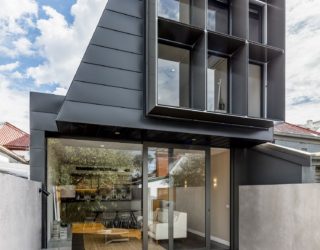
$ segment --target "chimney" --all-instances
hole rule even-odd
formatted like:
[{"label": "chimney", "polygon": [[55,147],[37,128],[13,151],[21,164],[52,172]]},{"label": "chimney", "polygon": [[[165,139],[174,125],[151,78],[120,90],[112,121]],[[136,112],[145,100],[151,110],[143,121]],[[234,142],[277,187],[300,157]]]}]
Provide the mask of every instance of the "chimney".
[{"label": "chimney", "polygon": [[307,120],[307,127],[311,129],[313,128],[313,120]]}]

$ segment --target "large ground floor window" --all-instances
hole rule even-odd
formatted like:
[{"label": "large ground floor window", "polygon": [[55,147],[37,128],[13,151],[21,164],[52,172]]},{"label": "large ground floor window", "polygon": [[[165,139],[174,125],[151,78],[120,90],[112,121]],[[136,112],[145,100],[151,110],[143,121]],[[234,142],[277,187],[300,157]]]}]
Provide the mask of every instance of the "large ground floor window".
[{"label": "large ground floor window", "polygon": [[47,201],[47,229],[48,246],[53,247],[72,245],[74,250],[78,249],[129,249],[136,250],[146,248],[153,250],[172,249],[229,249],[230,233],[230,157],[228,149],[184,147],[166,145],[126,143],[56,138],[49,138],[47,144],[47,187],[50,194]]}]

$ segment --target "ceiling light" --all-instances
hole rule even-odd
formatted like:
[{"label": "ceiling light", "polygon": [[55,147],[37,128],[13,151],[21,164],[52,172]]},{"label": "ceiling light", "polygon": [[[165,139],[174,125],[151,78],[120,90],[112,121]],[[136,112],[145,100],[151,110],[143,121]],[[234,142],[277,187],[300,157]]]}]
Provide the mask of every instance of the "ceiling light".
[{"label": "ceiling light", "polygon": [[116,135],[120,135],[120,132],[116,131],[115,134]]},{"label": "ceiling light", "polygon": [[192,138],[192,141],[196,141],[197,139],[196,138]]}]

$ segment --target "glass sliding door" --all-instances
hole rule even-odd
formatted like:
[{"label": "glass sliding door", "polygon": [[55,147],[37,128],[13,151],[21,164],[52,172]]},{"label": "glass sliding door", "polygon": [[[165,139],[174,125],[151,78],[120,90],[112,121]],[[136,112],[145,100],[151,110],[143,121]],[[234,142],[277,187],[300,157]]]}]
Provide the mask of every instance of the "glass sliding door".
[{"label": "glass sliding door", "polygon": [[149,238],[148,243],[148,249],[200,249],[206,247],[206,222],[205,206],[206,202],[205,189],[205,185],[206,159],[204,150],[182,149],[170,147],[149,147],[147,152],[148,156],[148,234]]}]

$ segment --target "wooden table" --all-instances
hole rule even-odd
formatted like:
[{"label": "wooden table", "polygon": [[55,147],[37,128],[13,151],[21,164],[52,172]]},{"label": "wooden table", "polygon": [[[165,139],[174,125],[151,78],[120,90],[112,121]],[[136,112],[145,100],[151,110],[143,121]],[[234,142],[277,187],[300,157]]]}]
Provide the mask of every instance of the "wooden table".
[{"label": "wooden table", "polygon": [[105,226],[101,223],[95,222],[91,222],[89,223],[73,223],[72,226],[72,233],[75,234],[91,234],[104,235],[105,237],[105,244],[109,244],[113,242],[128,241],[130,237],[131,238],[136,238],[141,241],[141,231],[137,229],[133,229],[111,228],[105,228]]},{"label": "wooden table", "polygon": [[101,223],[95,222],[91,222],[89,223],[72,223],[72,233],[75,234],[94,234],[99,231],[102,230],[106,229],[104,225]]}]

